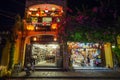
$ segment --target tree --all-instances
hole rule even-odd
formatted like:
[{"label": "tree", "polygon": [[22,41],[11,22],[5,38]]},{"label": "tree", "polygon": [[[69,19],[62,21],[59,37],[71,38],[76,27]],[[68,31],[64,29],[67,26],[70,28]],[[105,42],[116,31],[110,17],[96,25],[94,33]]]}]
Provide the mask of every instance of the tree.
[{"label": "tree", "polygon": [[[115,3],[114,1],[99,1],[100,6],[95,6],[92,8],[91,9],[89,8],[84,7],[83,11],[79,11],[81,10],[77,9],[77,12],[78,10],[77,15],[67,15],[66,19],[63,20],[62,23],[65,22],[65,25],[62,27],[66,28],[64,29],[65,33],[62,34],[65,36],[62,36],[67,39],[65,40],[72,41],[80,41],[87,42],[85,41],[90,42],[90,41],[97,42],[109,42],[113,43],[116,42],[116,38],[120,33],[120,31],[117,30],[119,30],[117,26],[116,25],[116,24],[120,23],[116,21],[119,21],[116,16],[118,16],[116,7],[114,6],[116,5],[112,5],[112,2]],[[74,12],[73,11],[69,9],[70,12],[74,14]],[[64,31],[62,30],[61,30],[61,32]],[[111,7],[112,6],[114,7]],[[60,33],[61,34],[63,33]]]}]

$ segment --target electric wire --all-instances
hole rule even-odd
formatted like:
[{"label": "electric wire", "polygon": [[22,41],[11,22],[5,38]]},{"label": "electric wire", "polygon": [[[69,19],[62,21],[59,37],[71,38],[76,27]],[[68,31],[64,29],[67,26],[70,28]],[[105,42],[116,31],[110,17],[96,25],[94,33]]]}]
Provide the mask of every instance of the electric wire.
[{"label": "electric wire", "polygon": [[20,6],[25,6],[25,4],[15,0],[10,0],[16,3],[22,5]]},{"label": "electric wire", "polygon": [[1,12],[4,13],[11,15],[16,15],[18,13],[15,13],[7,11],[0,9],[0,14]]},{"label": "electric wire", "polygon": [[0,13],[0,15],[1,15],[8,18],[12,19],[16,19],[15,18],[8,15],[7,15]]}]

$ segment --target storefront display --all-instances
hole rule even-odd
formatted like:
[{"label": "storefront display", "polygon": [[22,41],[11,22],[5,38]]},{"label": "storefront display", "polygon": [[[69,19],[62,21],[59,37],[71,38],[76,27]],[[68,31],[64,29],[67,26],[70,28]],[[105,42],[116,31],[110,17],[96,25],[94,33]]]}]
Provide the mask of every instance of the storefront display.
[{"label": "storefront display", "polygon": [[68,43],[68,44],[71,49],[70,48],[71,54],[70,52],[71,56],[70,58],[72,66],[75,67],[100,67],[102,62],[101,59],[101,51],[100,47],[98,43],[81,43],[75,42],[77,43],[72,42],[74,43]]},{"label": "storefront display", "polygon": [[41,66],[46,66],[44,65],[48,66],[52,65],[56,66],[56,57],[59,52],[59,46],[56,44],[57,45],[53,44],[33,44],[32,49],[32,55],[36,55],[37,56],[36,61],[36,65]]}]

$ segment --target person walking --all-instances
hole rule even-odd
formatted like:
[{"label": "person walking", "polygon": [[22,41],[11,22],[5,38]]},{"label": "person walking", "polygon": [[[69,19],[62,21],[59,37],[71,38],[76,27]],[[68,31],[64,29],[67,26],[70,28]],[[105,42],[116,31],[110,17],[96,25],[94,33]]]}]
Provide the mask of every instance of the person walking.
[{"label": "person walking", "polygon": [[30,74],[31,66],[30,62],[27,62],[25,66],[26,77],[27,76],[31,75]]},{"label": "person walking", "polygon": [[88,53],[87,58],[87,63],[89,67],[90,65],[90,57]]},{"label": "person walking", "polygon": [[31,70],[34,71],[35,71],[35,58],[33,56],[31,59]]}]

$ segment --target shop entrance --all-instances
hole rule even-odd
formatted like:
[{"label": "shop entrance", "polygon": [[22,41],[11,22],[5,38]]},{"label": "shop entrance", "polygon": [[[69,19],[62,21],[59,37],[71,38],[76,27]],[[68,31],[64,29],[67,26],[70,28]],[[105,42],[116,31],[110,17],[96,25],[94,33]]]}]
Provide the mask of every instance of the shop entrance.
[{"label": "shop entrance", "polygon": [[58,44],[32,44],[32,57],[35,58],[35,66],[57,66],[57,55],[59,55],[59,53],[60,49],[59,51],[60,48]]},{"label": "shop entrance", "polygon": [[101,56],[102,58],[101,53],[102,55],[101,50],[101,46],[97,43],[83,43],[75,42],[77,43],[73,42],[70,42],[72,43],[68,43],[70,51],[71,57],[70,58],[71,62],[71,66],[74,68],[78,68],[76,67],[81,68],[98,68],[102,67],[102,61]]}]

